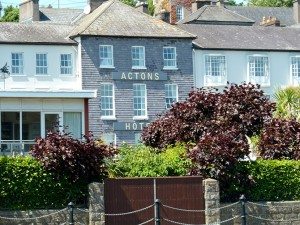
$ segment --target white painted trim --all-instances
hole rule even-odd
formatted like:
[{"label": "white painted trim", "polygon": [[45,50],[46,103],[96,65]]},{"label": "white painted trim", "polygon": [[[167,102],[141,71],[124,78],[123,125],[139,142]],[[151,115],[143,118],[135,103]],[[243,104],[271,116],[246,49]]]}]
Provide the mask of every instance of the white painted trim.
[{"label": "white painted trim", "polygon": [[16,97],[17,98],[78,98],[76,99],[85,98],[96,98],[97,96],[97,90],[82,90],[80,91],[0,91],[0,98],[2,97],[12,98]]}]

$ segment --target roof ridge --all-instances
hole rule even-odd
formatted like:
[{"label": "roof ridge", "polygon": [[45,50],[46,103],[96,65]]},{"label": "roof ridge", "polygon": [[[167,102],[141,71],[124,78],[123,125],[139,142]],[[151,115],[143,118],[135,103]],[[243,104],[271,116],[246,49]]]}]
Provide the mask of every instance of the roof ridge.
[{"label": "roof ridge", "polygon": [[[80,28],[81,30],[81,24],[80,24],[74,28],[68,36],[68,37],[77,29],[79,30],[78,33],[83,32],[87,29],[88,29],[89,26],[101,15],[116,1],[114,0],[108,0],[105,2],[103,3],[109,2],[102,8],[101,6],[103,5],[101,5],[88,15],[86,18],[88,17],[92,17],[92,19],[86,24],[84,24],[84,26],[81,31]],[[74,36],[73,34],[72,36]],[[100,12],[97,12],[98,11]]]},{"label": "roof ridge", "polygon": [[231,10],[226,8],[227,7],[222,7],[222,8],[231,13],[239,16],[246,19],[251,21],[254,22],[255,22],[255,21],[249,18],[239,14]]}]

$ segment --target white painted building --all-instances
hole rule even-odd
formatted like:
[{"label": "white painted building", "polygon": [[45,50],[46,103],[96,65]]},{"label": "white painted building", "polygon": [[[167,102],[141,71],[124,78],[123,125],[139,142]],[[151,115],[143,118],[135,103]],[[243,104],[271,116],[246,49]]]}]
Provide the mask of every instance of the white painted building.
[{"label": "white painted building", "polygon": [[35,137],[45,137],[46,131],[59,123],[60,126],[67,126],[67,131],[72,133],[74,137],[79,138],[84,134],[88,132],[88,110],[88,99],[96,96],[96,90],[82,90],[80,57],[78,54],[78,45],[75,41],[65,38],[72,28],[67,26],[59,25],[37,24],[0,23],[0,69],[7,65],[7,71],[0,72],[0,130],[1,150],[2,154],[17,153],[20,151],[28,151]]},{"label": "white painted building", "polygon": [[300,80],[300,29],[296,28],[277,27],[240,26],[220,25],[181,24],[180,27],[197,35],[197,39],[193,41],[194,49],[194,74],[196,87],[224,87],[227,82],[239,84],[243,82],[250,82],[254,84],[260,84],[266,95],[272,96],[277,87],[285,87],[291,85],[298,85]]}]

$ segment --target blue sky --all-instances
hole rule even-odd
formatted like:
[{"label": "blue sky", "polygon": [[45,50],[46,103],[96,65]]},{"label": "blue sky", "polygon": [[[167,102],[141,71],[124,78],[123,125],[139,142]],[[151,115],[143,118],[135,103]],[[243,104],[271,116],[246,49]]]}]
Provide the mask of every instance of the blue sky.
[{"label": "blue sky", "polygon": [[[57,8],[59,4],[60,9],[61,8],[82,8],[82,10],[87,3],[87,0],[40,0],[39,2],[40,6],[44,6],[47,7],[50,3],[53,7]],[[23,1],[21,0],[0,0],[1,3],[3,8],[5,8],[9,5],[17,6]]]}]

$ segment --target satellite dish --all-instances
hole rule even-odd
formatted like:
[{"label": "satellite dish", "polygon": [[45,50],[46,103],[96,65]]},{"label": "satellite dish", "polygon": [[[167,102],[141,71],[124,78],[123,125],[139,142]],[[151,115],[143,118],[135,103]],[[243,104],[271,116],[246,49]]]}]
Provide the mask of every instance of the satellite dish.
[{"label": "satellite dish", "polygon": [[91,11],[91,6],[89,4],[85,6],[83,12],[85,14],[89,14]]}]

